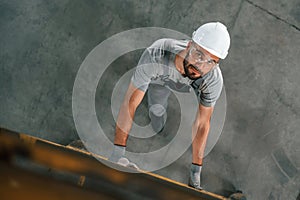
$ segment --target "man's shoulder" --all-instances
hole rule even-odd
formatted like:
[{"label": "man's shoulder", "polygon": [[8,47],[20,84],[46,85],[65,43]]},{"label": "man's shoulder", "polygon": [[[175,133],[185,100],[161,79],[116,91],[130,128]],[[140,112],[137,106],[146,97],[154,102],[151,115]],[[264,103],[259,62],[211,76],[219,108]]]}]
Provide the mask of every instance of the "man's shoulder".
[{"label": "man's shoulder", "polygon": [[221,70],[219,66],[217,66],[217,67],[203,77],[204,81],[205,79],[206,84],[215,84],[217,83],[222,85],[223,83],[223,76]]},{"label": "man's shoulder", "polygon": [[178,51],[183,49],[187,46],[188,40],[180,40],[169,38],[161,38],[163,39],[156,40],[149,48],[164,50],[174,52],[172,53],[177,53]]}]

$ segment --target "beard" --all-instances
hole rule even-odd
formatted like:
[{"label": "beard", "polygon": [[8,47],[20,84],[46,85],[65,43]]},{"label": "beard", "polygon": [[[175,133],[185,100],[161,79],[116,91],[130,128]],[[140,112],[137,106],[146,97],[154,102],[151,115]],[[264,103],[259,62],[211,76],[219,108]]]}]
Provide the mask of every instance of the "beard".
[{"label": "beard", "polygon": [[200,70],[200,72],[198,69],[196,74],[195,72],[193,71],[197,69],[194,65],[190,64],[187,60],[187,56],[183,61],[183,65],[185,74],[182,76],[187,77],[192,80],[195,80],[201,77],[204,73]]}]

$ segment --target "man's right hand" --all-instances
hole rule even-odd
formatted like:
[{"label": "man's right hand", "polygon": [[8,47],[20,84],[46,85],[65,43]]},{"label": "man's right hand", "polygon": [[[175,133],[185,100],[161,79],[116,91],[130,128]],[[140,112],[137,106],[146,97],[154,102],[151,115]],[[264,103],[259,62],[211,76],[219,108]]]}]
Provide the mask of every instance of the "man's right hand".
[{"label": "man's right hand", "polygon": [[131,162],[124,156],[125,154],[125,146],[114,145],[114,149],[112,154],[111,155],[108,159],[110,161],[126,167],[130,167],[131,168],[136,169],[138,170],[139,168],[135,163]]},{"label": "man's right hand", "polygon": [[114,149],[112,154],[111,155],[108,159],[109,161],[117,163],[125,154],[125,149],[126,147],[124,146],[114,145]]},{"label": "man's right hand", "polygon": [[119,159],[117,163],[118,164],[123,166],[128,167],[139,170],[139,167],[134,163],[129,161],[126,157],[123,157]]}]

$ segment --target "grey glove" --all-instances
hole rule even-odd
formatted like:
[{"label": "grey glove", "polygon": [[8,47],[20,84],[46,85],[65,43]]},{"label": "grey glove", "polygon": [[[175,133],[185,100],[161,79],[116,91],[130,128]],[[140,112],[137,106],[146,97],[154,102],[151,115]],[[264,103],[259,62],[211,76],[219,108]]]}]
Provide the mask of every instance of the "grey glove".
[{"label": "grey glove", "polygon": [[134,169],[139,170],[139,167],[134,163],[129,161],[127,158],[123,157],[118,160],[117,164],[127,167],[133,168]]},{"label": "grey glove", "polygon": [[124,156],[125,154],[125,146],[122,146],[114,145],[114,149],[112,154],[109,158],[108,160],[110,161],[126,167],[130,167],[131,168],[136,169],[138,170],[139,168],[135,163],[131,162]]},{"label": "grey glove", "polygon": [[125,149],[126,147],[124,146],[114,145],[114,149],[112,154],[111,155],[108,160],[112,162],[113,162],[117,163],[120,159],[121,158],[125,155]]},{"label": "grey glove", "polygon": [[189,186],[194,187],[194,188],[202,190],[203,189],[200,185],[200,177],[202,166],[196,165],[197,164],[192,164],[190,169]]}]

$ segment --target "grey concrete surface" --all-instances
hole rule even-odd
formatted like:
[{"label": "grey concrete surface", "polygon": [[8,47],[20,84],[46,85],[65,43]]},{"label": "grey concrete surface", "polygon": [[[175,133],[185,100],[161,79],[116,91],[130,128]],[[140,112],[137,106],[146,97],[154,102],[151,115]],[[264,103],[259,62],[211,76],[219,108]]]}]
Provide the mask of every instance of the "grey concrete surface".
[{"label": "grey concrete surface", "polygon": [[[75,77],[80,65],[89,52],[102,41],[115,34],[132,28],[154,26],[173,29],[189,35],[201,24],[208,21],[221,21],[227,25],[231,34],[232,44],[228,58],[221,63],[227,98],[227,116],[222,135],[214,149],[205,159],[202,176],[203,185],[205,189],[219,194],[228,195],[237,189],[244,191],[249,199],[289,199],[296,199],[300,191],[300,147],[299,131],[300,93],[298,85],[300,84],[299,55],[300,38],[299,1],[294,0],[278,1],[241,0],[211,1],[150,1],[60,0],[49,1],[33,0],[23,1],[13,0],[0,0],[0,126],[13,130],[22,132],[63,144],[67,144],[78,138],[72,115],[72,91]],[[110,66],[99,83],[96,96],[96,105],[99,122],[104,128],[109,138],[113,139],[114,121],[109,110],[112,87],[121,76],[135,65],[142,51],[135,51],[119,58]],[[173,113],[163,133],[149,140],[137,141],[133,138],[129,138],[128,150],[133,151],[143,148],[146,152],[162,147],[172,139],[176,123],[181,114],[177,112],[178,102],[175,97],[171,95],[168,113]],[[191,156],[191,148],[170,166],[155,172],[186,184]],[[143,101],[137,112],[136,123],[144,125],[149,123],[146,106],[147,101]]]}]

